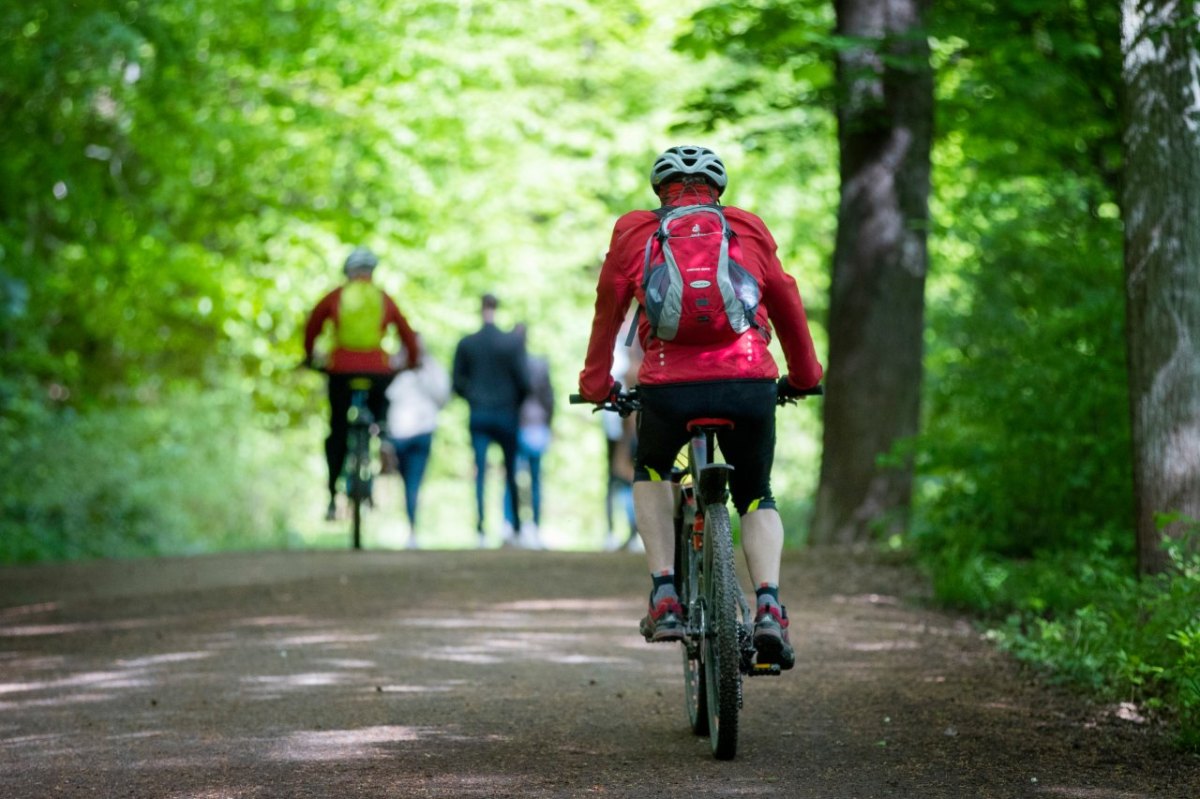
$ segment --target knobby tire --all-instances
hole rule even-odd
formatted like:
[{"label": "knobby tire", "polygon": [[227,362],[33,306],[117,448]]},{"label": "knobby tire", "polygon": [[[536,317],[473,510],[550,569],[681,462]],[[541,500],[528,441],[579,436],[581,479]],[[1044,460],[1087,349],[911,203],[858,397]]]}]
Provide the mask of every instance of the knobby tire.
[{"label": "knobby tire", "polygon": [[[693,601],[700,588],[700,554],[693,549],[691,538],[691,517],[695,506],[684,504],[684,515],[675,517],[676,571],[679,582],[677,590],[682,602],[689,613],[687,624],[690,630],[700,624],[702,615],[702,603]],[[707,689],[702,648],[690,635],[681,646],[685,693],[685,705],[692,732],[698,736],[709,736]]]},{"label": "knobby tire", "polygon": [[369,433],[365,428],[352,430],[352,445],[349,456],[350,463],[347,472],[347,493],[352,509],[352,547],[356,550],[361,549],[362,506],[367,494],[370,464],[370,442]]},{"label": "knobby tire", "polygon": [[707,703],[710,741],[714,757],[724,761],[736,756],[738,732],[738,714],[741,702],[741,680],[738,630],[739,624],[739,586],[736,575],[729,510],[725,505],[715,503],[707,507],[705,515],[705,543],[709,568],[706,575],[708,631],[704,643],[704,667],[707,686]]}]

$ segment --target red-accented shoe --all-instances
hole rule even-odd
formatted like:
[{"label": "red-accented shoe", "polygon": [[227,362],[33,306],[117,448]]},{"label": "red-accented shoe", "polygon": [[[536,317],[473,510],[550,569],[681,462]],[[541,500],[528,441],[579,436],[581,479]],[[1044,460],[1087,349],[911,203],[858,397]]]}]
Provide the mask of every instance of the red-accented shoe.
[{"label": "red-accented shoe", "polygon": [[648,642],[666,642],[681,641],[684,637],[683,609],[676,595],[670,594],[660,599],[655,605],[650,608],[648,613],[641,621],[639,627],[641,633]]},{"label": "red-accented shoe", "polygon": [[753,641],[757,653],[756,660],[757,664],[778,664],[782,670],[792,669],[795,663],[795,652],[790,643],[788,632],[789,623],[785,607],[772,604],[768,604],[759,608],[755,622]]}]

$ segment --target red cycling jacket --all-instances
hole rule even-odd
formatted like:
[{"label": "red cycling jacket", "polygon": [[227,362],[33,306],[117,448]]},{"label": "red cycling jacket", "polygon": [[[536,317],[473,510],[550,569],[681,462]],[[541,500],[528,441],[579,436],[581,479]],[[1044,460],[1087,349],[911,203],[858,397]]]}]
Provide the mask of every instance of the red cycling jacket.
[{"label": "red cycling jacket", "polygon": [[[637,377],[640,383],[648,385],[738,379],[778,379],[779,370],[768,348],[773,323],[786,359],[788,382],[800,390],[818,385],[824,372],[815,351],[801,297],[794,279],[784,271],[776,255],[777,245],[760,217],[731,205],[721,207],[740,243],[742,254],[741,264],[759,280],[763,295],[755,318],[759,328],[751,328],[731,343],[717,348],[653,339],[645,313],[640,315],[638,333],[645,355]],[[653,211],[639,210],[627,213],[617,220],[598,282],[594,316],[584,369],[579,374],[580,393],[585,400],[598,403],[608,396],[614,382],[610,374],[615,340],[632,299],[641,300],[645,244],[660,222]],[[696,199],[678,198],[673,205],[688,204]]]},{"label": "red cycling jacket", "polygon": [[[342,374],[386,374],[392,371],[388,353],[380,347],[364,350],[355,350],[335,345],[328,366],[328,372]],[[407,357],[406,368],[415,368],[419,361],[419,345],[416,335],[395,303],[386,292],[382,292],[383,310],[380,322],[381,337],[389,325],[394,325],[404,346]],[[312,358],[315,341],[328,320],[338,325],[339,302],[344,286],[340,286],[329,293],[319,301],[310,314],[305,329],[304,347],[307,358]]]}]

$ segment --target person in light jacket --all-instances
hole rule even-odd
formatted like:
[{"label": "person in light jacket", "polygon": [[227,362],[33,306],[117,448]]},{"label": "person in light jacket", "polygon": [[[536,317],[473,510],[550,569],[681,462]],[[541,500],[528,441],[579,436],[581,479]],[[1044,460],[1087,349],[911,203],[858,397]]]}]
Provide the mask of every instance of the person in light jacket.
[{"label": "person in light jacket", "polygon": [[450,396],[450,378],[443,366],[427,352],[422,355],[419,367],[400,372],[388,386],[386,393],[389,403],[386,430],[387,439],[395,453],[397,469],[404,485],[406,511],[410,529],[407,545],[411,550],[417,548],[417,524],[419,493],[429,458],[440,411],[448,403]]}]

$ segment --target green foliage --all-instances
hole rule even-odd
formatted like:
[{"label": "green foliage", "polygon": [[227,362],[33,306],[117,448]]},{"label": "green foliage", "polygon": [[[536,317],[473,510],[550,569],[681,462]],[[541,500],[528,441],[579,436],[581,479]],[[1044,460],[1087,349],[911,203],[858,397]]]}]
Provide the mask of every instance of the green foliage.
[{"label": "green foliage", "polygon": [[[594,299],[595,274],[616,214],[652,201],[644,175],[655,152],[701,131],[677,110],[726,63],[718,55],[698,63],[668,47],[695,4],[648,0],[595,3],[539,1],[533,26],[528,2],[288,2],[267,7],[242,0],[49,2],[0,8],[0,152],[6,191],[0,199],[0,430],[17,460],[48,461],[48,428],[70,441],[103,441],[104,456],[122,468],[99,469],[94,461],[66,461],[83,475],[59,481],[81,497],[12,506],[24,530],[68,528],[76,508],[105,506],[113,538],[34,548],[52,557],[111,554],[156,525],[142,520],[143,488],[170,471],[136,430],[158,430],[180,395],[231,390],[249,411],[229,418],[248,439],[285,434],[326,411],[319,378],[295,372],[302,324],[311,305],[338,281],[344,253],[361,242],[381,253],[378,277],[443,364],[459,337],[477,327],[477,296],[489,289],[502,295],[501,325],[529,322],[531,349],[549,355],[559,390],[570,389],[589,333],[582,320]],[[821,145],[822,180],[810,190],[777,179],[790,168],[788,152],[743,147],[736,130],[704,133],[739,173],[733,193],[771,218],[785,259],[814,276],[821,272],[819,242],[831,186],[828,147]],[[294,478],[307,454],[320,452],[320,430],[305,428],[305,448],[276,461],[281,478]],[[582,440],[596,432],[585,411],[558,416],[563,441]],[[557,447],[548,458],[552,475],[578,469],[570,447]],[[194,479],[173,486],[172,502],[188,507],[185,488],[204,484]],[[22,478],[5,475],[0,493],[16,498]],[[453,429],[440,440],[461,448],[464,435]],[[460,463],[444,479],[462,484]],[[816,468],[810,456],[797,483]],[[592,484],[603,486],[598,457]],[[204,444],[198,429],[184,439]]]},{"label": "green foliage", "polygon": [[938,110],[930,274],[927,299],[928,337],[923,432],[914,446],[920,477],[914,544],[935,567],[940,594],[953,603],[986,608],[1016,591],[1005,583],[1021,561],[1075,551],[1130,554],[1132,507],[1124,334],[1122,234],[1114,195],[1120,136],[1115,108],[1120,78],[1117,9],[1066,0],[1050,4],[1009,3],[987,12],[972,3],[940,3],[930,19],[938,77]]},{"label": "green foliage", "polygon": [[[1009,590],[1025,604],[990,635],[1020,658],[1039,666],[1057,679],[1084,686],[1113,701],[1132,702],[1175,721],[1182,746],[1200,751],[1200,621],[1195,613],[1200,600],[1200,556],[1179,541],[1166,540],[1172,567],[1165,573],[1140,580],[1134,577],[1128,561],[1103,553],[1076,553],[1071,556],[1040,560],[1026,569],[1026,584]],[[1065,574],[1078,575],[1065,581]]]},{"label": "green foliage", "polygon": [[285,449],[276,437],[253,432],[251,412],[234,392],[172,397],[153,409],[106,409],[80,415],[69,411],[46,412],[20,439],[6,439],[0,449],[0,563],[189,553],[219,549],[286,547],[288,510],[300,487],[279,482],[288,475],[277,467]]},{"label": "green foliage", "polygon": [[1107,210],[1089,208],[1087,183],[1062,179],[1053,183],[1030,178],[957,199],[953,227],[945,230],[936,246],[939,261],[956,257],[962,265],[933,280],[928,314],[932,335],[927,357],[926,420],[917,453],[921,478],[922,546],[935,550],[949,543],[1003,556],[1026,558],[1040,550],[1090,547],[1097,538],[1127,541],[1132,511],[1119,224]]},{"label": "green foliage", "polygon": [[1195,565],[1178,559],[1176,573],[1140,583],[1134,578],[1128,396],[1126,387],[1122,236],[1116,197],[1119,168],[1119,8],[1086,2],[1025,3],[1012,1],[987,8],[972,3],[938,3],[930,22],[939,77],[931,274],[927,302],[928,328],[923,432],[914,446],[921,480],[912,542],[942,601],[992,618],[998,642],[1056,677],[1117,700],[1139,702],[1175,716],[1186,739],[1198,731],[1194,632]]},{"label": "green foliage", "polygon": [[[342,257],[360,242],[382,254],[378,277],[444,364],[459,337],[475,328],[478,294],[501,293],[501,325],[529,322],[531,349],[549,355],[558,391],[569,391],[584,350],[597,270],[616,214],[649,204],[645,167],[666,142],[703,141],[720,150],[733,175],[728,200],[760,213],[774,232],[784,265],[798,277],[823,351],[824,299],[838,197],[833,56],[861,44],[834,35],[833,6],[825,0],[725,0],[721,2],[510,0],[484,2],[291,0],[266,7],[248,0],[52,0],[0,7],[0,320],[0,562],[286,545],[295,534],[294,510],[319,487],[320,379],[293,371],[307,309],[337,281]],[[1178,553],[1174,575],[1140,584],[1132,581],[1119,209],[1119,7],[1088,0],[946,0],[933,5],[927,22],[938,82],[924,435],[910,444],[922,478],[913,540],[944,601],[1013,619],[997,635],[1015,651],[1113,695],[1172,707],[1195,736],[1197,707],[1196,563]],[[558,440],[546,462],[549,500],[582,517],[600,509],[602,439],[587,412],[572,408],[556,418]],[[818,460],[816,403],[781,415],[775,486],[793,543],[801,542]],[[448,410],[429,486],[450,525],[470,494],[462,407]]]},{"label": "green foliage", "polygon": [[934,63],[939,75],[937,87],[937,129],[946,141],[962,148],[969,162],[978,165],[983,174],[1002,180],[1028,175],[1093,175],[1112,192],[1117,188],[1121,163],[1121,97],[1120,4],[1085,0],[999,0],[985,4],[970,0],[945,0],[932,5],[928,23],[934,47]]}]

